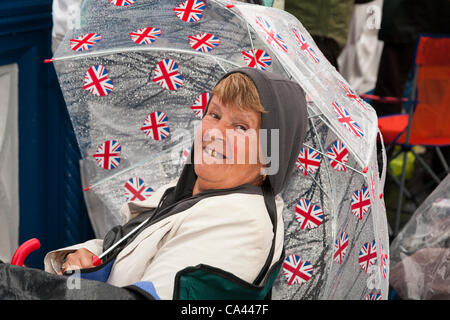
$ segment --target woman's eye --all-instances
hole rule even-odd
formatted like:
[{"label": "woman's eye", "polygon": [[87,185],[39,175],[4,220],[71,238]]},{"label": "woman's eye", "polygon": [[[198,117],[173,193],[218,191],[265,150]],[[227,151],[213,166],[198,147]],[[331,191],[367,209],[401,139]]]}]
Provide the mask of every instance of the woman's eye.
[{"label": "woman's eye", "polygon": [[247,129],[245,126],[241,125],[236,125],[236,129],[243,131],[246,131]]},{"label": "woman's eye", "polygon": [[220,119],[219,115],[217,113],[213,112],[210,113],[210,114],[213,118],[218,119]]}]

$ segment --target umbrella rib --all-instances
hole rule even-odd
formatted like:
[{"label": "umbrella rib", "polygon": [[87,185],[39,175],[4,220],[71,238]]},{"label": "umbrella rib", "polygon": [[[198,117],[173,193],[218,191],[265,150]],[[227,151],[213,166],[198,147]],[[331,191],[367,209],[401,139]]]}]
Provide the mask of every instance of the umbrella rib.
[{"label": "umbrella rib", "polygon": [[[101,184],[117,176],[127,172],[141,166],[145,164],[150,160],[155,160],[160,158],[164,155],[171,153],[174,150],[170,149],[165,151],[160,152],[158,156],[154,157],[149,157],[121,171],[108,176],[104,178],[89,186],[88,190],[92,189]],[[191,144],[183,144],[183,147],[189,146]]]},{"label": "umbrella rib", "polygon": [[[356,152],[352,149],[351,144],[347,143],[346,142],[341,136],[329,122],[320,115],[318,115],[318,118],[326,124],[329,128],[337,137],[341,137],[341,140],[344,140],[344,141],[349,149],[352,151],[354,156],[361,166],[362,167],[364,167],[363,163],[364,163],[359,157]],[[362,173],[355,169],[354,170],[356,171],[360,173]]]},{"label": "umbrella rib", "polygon": [[72,55],[60,57],[53,58],[53,61],[60,61],[74,59],[90,57],[100,56],[118,53],[131,52],[159,51],[169,51],[181,53],[201,56],[214,59],[216,61],[221,60],[219,61],[225,62],[231,64],[236,67],[240,67],[241,66],[229,60],[214,56],[214,55],[197,52],[188,50],[172,48],[162,47],[151,48],[147,47],[146,48],[142,47],[142,48],[137,47],[135,48],[126,48],[106,50],[93,52],[89,52],[78,55]]},{"label": "umbrella rib", "polygon": [[[318,153],[324,154],[325,152],[321,140],[320,142],[320,137],[317,133],[316,125],[315,125],[313,120],[309,119],[309,123],[310,122],[314,132],[314,136],[315,135],[321,151],[321,152]],[[334,191],[335,190],[331,189],[331,193],[332,197],[330,198],[332,206],[333,206],[333,211],[337,212],[336,209],[336,205],[334,201]],[[331,186],[331,181],[330,172],[328,166],[325,166],[325,171],[328,178],[328,182]],[[334,228],[332,228],[333,232],[333,239],[334,237]]]},{"label": "umbrella rib", "polygon": [[366,175],[362,172],[356,169],[333,158],[310,146],[305,143],[304,144],[305,146],[312,149],[314,151],[336,162],[337,162],[342,165],[364,176]]},{"label": "umbrella rib", "polygon": [[[331,198],[325,190],[321,187],[320,183],[318,183],[318,182],[311,174],[310,177],[318,186],[321,190],[327,197],[331,199]],[[307,170],[300,161],[298,164],[305,170],[306,173],[307,171]]]},{"label": "umbrella rib", "polygon": [[246,20],[246,24],[249,38],[252,50],[253,54],[254,52],[254,48],[253,41],[251,36],[250,27],[249,23]]},{"label": "umbrella rib", "polygon": [[[317,132],[316,127],[314,123],[310,118],[309,120],[310,122],[314,132],[316,138],[320,148],[322,154],[325,154],[324,149],[320,140],[320,138]],[[328,170],[328,166],[326,166],[326,171],[330,185],[331,185],[331,183],[330,174]],[[334,198],[331,198],[333,202],[333,207],[334,205]]]},{"label": "umbrella rib", "polygon": [[309,114],[308,119],[316,118],[314,117],[319,117],[323,115],[323,113],[319,113],[317,114],[310,115]]},{"label": "umbrella rib", "polygon": [[[316,138],[317,136],[317,141],[319,145],[321,152],[321,154],[324,154],[324,149],[320,140],[318,137],[319,137],[317,132],[316,127],[314,123],[311,119],[311,117],[309,120],[313,129],[315,136]],[[329,173],[327,170],[328,177],[329,179]]]},{"label": "umbrella rib", "polygon": [[223,66],[216,58],[215,56],[212,56],[213,58],[216,62],[222,69],[224,72],[225,74],[227,71]]},{"label": "umbrella rib", "polygon": [[[329,197],[330,201],[331,201],[332,211],[335,214],[331,214],[330,218],[332,219],[331,222],[331,235],[332,239],[335,239],[336,235],[336,216],[338,213],[337,207],[335,201],[335,193],[333,188],[331,188],[330,192],[332,197]],[[320,137],[317,132],[316,127],[313,120],[309,119],[319,146],[321,150],[322,151],[318,153],[325,154],[324,150]],[[331,178],[329,168],[326,164],[325,168],[326,176],[327,176],[329,185],[331,186]],[[332,260],[330,260],[328,264],[328,269],[331,269],[332,265]]]},{"label": "umbrella rib", "polygon": [[[284,71],[286,76],[290,78],[288,79],[291,80],[292,79],[292,75],[288,72],[287,71],[282,61],[277,56],[276,50],[273,50],[274,53],[280,65]],[[252,50],[253,53],[254,51],[254,46],[251,35],[250,28],[251,27],[247,20],[243,19],[243,20],[246,24],[248,33],[249,35],[249,39],[251,44]],[[256,31],[255,30],[255,34],[259,36],[260,36],[258,32]],[[236,16],[238,16],[237,14]],[[263,42],[264,44],[264,41]]]}]

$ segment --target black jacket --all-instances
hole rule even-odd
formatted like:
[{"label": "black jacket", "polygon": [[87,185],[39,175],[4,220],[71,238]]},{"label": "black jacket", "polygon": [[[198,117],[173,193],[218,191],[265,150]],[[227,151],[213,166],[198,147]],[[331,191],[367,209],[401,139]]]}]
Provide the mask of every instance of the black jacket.
[{"label": "black jacket", "polygon": [[450,17],[450,1],[446,0],[385,0],[383,4],[382,21],[379,33],[379,39],[386,42],[399,43],[415,43],[420,33],[437,34],[450,34],[450,25],[448,21]]}]

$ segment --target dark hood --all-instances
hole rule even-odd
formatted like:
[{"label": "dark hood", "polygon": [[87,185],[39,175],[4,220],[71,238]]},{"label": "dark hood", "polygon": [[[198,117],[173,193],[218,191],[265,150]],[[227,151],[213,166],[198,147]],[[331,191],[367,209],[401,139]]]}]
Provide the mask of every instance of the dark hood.
[{"label": "dark hood", "polygon": [[[273,168],[278,167],[278,171],[267,174],[274,194],[280,193],[286,186],[294,169],[296,160],[306,134],[307,122],[307,115],[305,93],[298,83],[287,79],[279,75],[267,71],[263,71],[253,68],[243,67],[231,71],[223,76],[218,82],[230,75],[237,72],[245,74],[252,79],[258,91],[262,105],[267,112],[262,115],[261,129],[267,129],[268,133],[272,129],[279,129],[279,146],[278,150],[274,145],[274,149],[278,154],[278,164],[271,163],[267,164]],[[191,148],[190,162],[185,165],[175,190],[175,199],[180,199],[186,196],[191,196],[194,184],[197,177],[194,170],[194,147]],[[268,151],[272,150],[271,139],[269,133],[267,143],[262,143],[263,149],[263,154],[273,158]],[[206,115],[208,105],[204,113]]]}]

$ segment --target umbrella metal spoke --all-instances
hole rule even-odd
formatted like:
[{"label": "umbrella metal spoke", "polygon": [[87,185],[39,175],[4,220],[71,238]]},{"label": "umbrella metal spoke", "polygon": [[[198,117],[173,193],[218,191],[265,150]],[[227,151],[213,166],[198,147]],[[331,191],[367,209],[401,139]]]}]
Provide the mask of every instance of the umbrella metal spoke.
[{"label": "umbrella metal spoke", "polygon": [[[156,160],[163,157],[164,156],[174,151],[170,149],[165,151],[161,151],[157,157],[153,155],[144,159],[144,160],[140,161],[137,163],[121,171],[108,176],[91,185],[88,186],[84,191],[94,188],[103,183],[109,180],[122,174],[144,165],[150,160]],[[189,146],[192,144],[183,144],[183,147]],[[184,149],[179,149],[182,150]]]},{"label": "umbrella metal spoke", "polygon": [[[251,46],[252,52],[254,52],[254,47],[252,39],[250,29],[250,27],[247,21],[246,23],[247,29],[250,42]],[[256,61],[256,58],[255,59]]]},{"label": "umbrella metal spoke", "polygon": [[[331,125],[330,123],[329,123],[322,117],[323,113],[316,113],[312,107],[308,105],[308,107],[310,110],[310,112],[314,112],[316,114],[314,114],[308,118],[315,117],[317,117],[324,122],[331,131],[338,137],[340,137]],[[331,160],[333,160],[346,167],[352,170],[365,176],[366,175],[362,172],[352,167],[337,160],[333,159]],[[330,156],[326,155],[324,151],[321,152],[305,144],[304,145],[312,149],[322,155],[326,157],[331,159],[332,158]],[[359,159],[355,156],[359,161],[361,159]],[[317,134],[315,130],[314,130],[316,134]]]},{"label": "umbrella metal spoke", "polygon": [[[310,174],[311,179],[316,183],[321,190],[327,197],[331,199],[329,195],[322,187],[320,183],[318,183],[318,181],[311,175]],[[299,161],[299,165],[305,170],[306,173],[306,169]]]},{"label": "umbrella metal spoke", "polygon": [[[324,153],[324,149],[320,140],[320,136],[319,136],[315,125],[313,120],[309,119],[309,121],[313,129],[316,138],[320,148],[322,152],[323,155]],[[335,203],[335,199],[334,190],[331,188],[332,197],[330,198],[333,212],[338,212]],[[329,170],[328,166],[325,166],[325,169],[328,180],[329,185],[331,186],[331,179]],[[332,225],[332,237],[334,240],[335,236],[335,226],[333,222]],[[334,217],[334,215],[331,216]]]},{"label": "umbrella metal spoke", "polygon": [[99,51],[83,53],[84,54],[66,56],[53,58],[52,61],[58,61],[82,59],[89,57],[93,57],[129,52],[145,52],[166,51],[179,53],[184,54],[195,55],[204,57],[215,60],[215,61],[219,60],[223,62],[228,63],[236,67],[240,67],[241,66],[230,60],[224,59],[213,55],[200,52],[181,49],[174,48],[160,47],[151,47],[153,48],[145,47],[141,48],[137,47],[135,48],[124,48]]},{"label": "umbrella metal spoke", "polygon": [[[340,139],[346,144],[348,148],[352,151],[353,155],[362,168],[364,163],[359,157],[356,152],[352,149],[351,144],[347,143],[346,139],[344,139],[328,121],[326,118],[322,117],[322,115],[317,114],[317,116],[321,121],[325,123],[330,130]],[[315,112],[313,108],[311,106],[307,105],[308,109]],[[357,172],[362,173],[360,172],[355,169]]]},{"label": "umbrella metal spoke", "polygon": [[220,66],[224,73],[228,72],[227,71],[215,56],[212,56],[214,60],[215,62],[216,60],[216,63]]},{"label": "umbrella metal spoke", "polygon": [[[255,50],[252,39],[250,30],[250,26],[248,22],[246,22],[248,33],[249,34],[249,38],[251,45],[251,49],[253,53],[254,54],[255,54],[254,51]],[[292,79],[292,75],[288,72],[287,72],[285,67],[283,63],[282,64],[282,60],[278,59],[278,61],[280,65],[283,69],[290,80]],[[276,58],[276,54],[274,50],[275,56]],[[258,34],[257,31],[256,34]],[[255,58],[254,58],[255,60],[257,59]],[[255,62],[256,64],[256,61]]]},{"label": "umbrella metal spoke", "polygon": [[339,161],[316,149],[310,146],[305,143],[304,144],[305,146],[312,149],[314,151],[336,162],[337,162],[342,165],[364,176],[366,176],[366,174],[350,166]]},{"label": "umbrella metal spoke", "polygon": [[[316,129],[315,125],[311,119],[309,120],[314,132],[315,137],[319,137]],[[324,154],[324,150],[319,138],[317,138],[317,141],[322,152],[320,153],[323,154]],[[328,178],[330,184],[331,186],[331,181],[328,169],[326,166],[326,170]],[[333,196],[332,199],[333,201]]]},{"label": "umbrella metal spoke", "polygon": [[[347,143],[347,141],[339,134],[337,132],[327,120],[326,120],[321,116],[319,114],[318,118],[324,122],[333,133],[342,140],[343,140],[349,149],[352,151],[353,155],[355,158],[359,163],[361,167],[364,167],[363,163],[365,163],[358,157],[357,153],[352,150],[351,144]],[[364,175],[366,175],[362,173],[353,168],[350,168],[353,170]]]},{"label": "umbrella metal spoke", "polygon": [[310,115],[309,114],[308,119],[312,119],[316,117],[319,117],[323,115],[323,113],[319,113],[317,114]]}]

